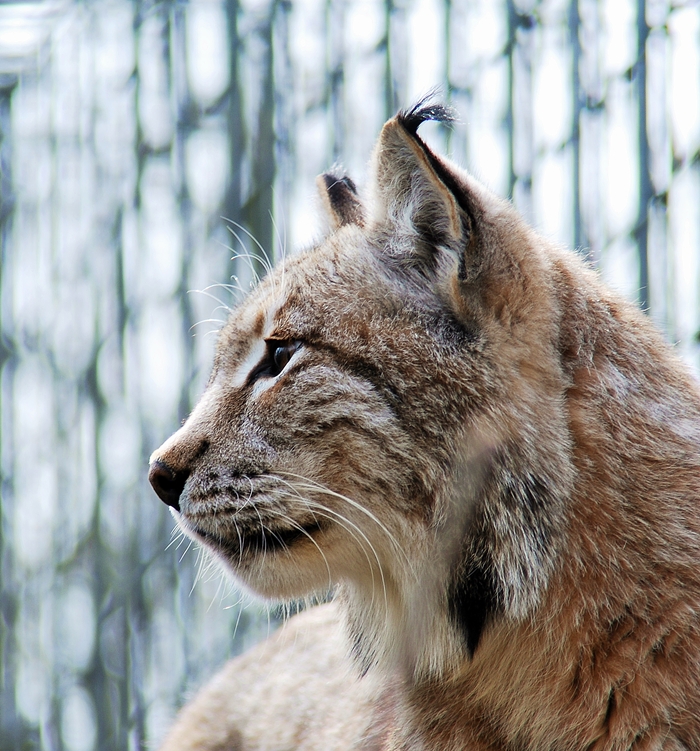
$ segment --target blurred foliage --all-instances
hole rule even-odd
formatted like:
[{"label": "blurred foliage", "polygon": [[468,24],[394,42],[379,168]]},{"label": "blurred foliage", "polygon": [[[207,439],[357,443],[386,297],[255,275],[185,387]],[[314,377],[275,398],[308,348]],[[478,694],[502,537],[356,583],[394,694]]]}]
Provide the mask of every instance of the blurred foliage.
[{"label": "blurred foliage", "polygon": [[223,661],[265,635],[277,622],[262,606],[242,603],[242,595],[180,538],[171,543],[173,521],[146,483],[147,456],[184,420],[206,381],[215,331],[237,295],[265,270],[259,248],[272,257],[314,239],[313,178],[339,160],[360,179],[382,121],[437,84],[464,119],[452,130],[427,126],[427,137],[506,196],[543,231],[587,254],[609,281],[643,305],[697,368],[700,303],[700,9],[696,3],[625,0],[212,0],[158,3],[135,0],[46,0],[0,6],[0,369],[2,515],[0,529],[0,747],[82,751],[151,748],[161,737],[176,708]]}]

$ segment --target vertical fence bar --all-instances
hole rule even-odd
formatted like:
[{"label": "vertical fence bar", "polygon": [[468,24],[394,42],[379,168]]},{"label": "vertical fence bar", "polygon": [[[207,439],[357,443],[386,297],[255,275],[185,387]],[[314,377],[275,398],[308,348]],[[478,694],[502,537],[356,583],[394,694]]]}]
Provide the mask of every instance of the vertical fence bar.
[{"label": "vertical fence bar", "polygon": [[572,128],[571,139],[573,151],[572,160],[573,229],[573,236],[574,248],[578,251],[583,250],[588,244],[584,237],[581,216],[581,114],[585,103],[580,78],[581,50],[580,33],[580,17],[578,0],[570,0],[568,20],[569,26],[569,40],[572,50],[572,80],[571,84],[573,104],[572,110]]},{"label": "vertical fence bar", "polygon": [[344,66],[345,58],[344,32],[345,0],[326,0],[326,50],[327,70],[326,105],[330,113],[330,137],[332,162],[342,161],[345,150],[345,132],[346,126],[345,103],[345,70]]},{"label": "vertical fence bar", "polygon": [[13,323],[10,302],[12,298],[10,279],[6,275],[12,266],[8,248],[12,223],[12,214],[15,204],[12,163],[11,99],[17,82],[15,76],[1,76],[0,81],[0,293],[2,297],[0,301],[0,500],[0,581],[2,585],[0,589],[0,736],[9,748],[19,748],[23,740],[15,701],[16,655],[14,630],[16,622],[17,597],[10,585],[14,578],[13,551],[8,502],[12,495],[11,439],[12,431],[12,384],[16,358],[16,346],[12,337]]},{"label": "vertical fence bar", "polygon": [[279,10],[279,0],[273,0],[269,15],[259,26],[258,33],[264,47],[260,85],[261,91],[260,103],[256,116],[256,126],[252,138],[252,169],[251,192],[243,208],[242,214],[244,223],[255,239],[252,253],[254,257],[252,262],[257,276],[262,277],[265,273],[265,262],[260,257],[261,249],[272,258],[274,237],[271,218],[273,214],[273,192],[276,170],[276,141],[274,125],[275,105],[274,66],[274,19]]},{"label": "vertical fence bar", "polygon": [[510,82],[508,123],[510,127],[510,192],[516,206],[528,221],[532,221],[532,177],[534,157],[533,126],[532,65],[534,38],[537,23],[536,19],[531,13],[521,11],[513,0],[508,0],[508,43]]},{"label": "vertical fence bar", "polygon": [[229,71],[229,86],[227,94],[227,107],[226,111],[229,142],[229,180],[223,206],[223,216],[236,222],[240,222],[241,216],[241,196],[242,160],[245,146],[244,125],[239,77],[239,59],[241,54],[239,32],[239,0],[226,0],[226,11],[230,54]]},{"label": "vertical fence bar", "polygon": [[649,254],[648,249],[649,207],[653,192],[650,171],[650,151],[647,127],[647,42],[649,32],[649,27],[646,20],[646,0],[637,0],[637,59],[634,72],[638,107],[638,149],[639,171],[638,216],[634,234],[638,246],[639,268],[639,304],[644,311],[649,310]]}]

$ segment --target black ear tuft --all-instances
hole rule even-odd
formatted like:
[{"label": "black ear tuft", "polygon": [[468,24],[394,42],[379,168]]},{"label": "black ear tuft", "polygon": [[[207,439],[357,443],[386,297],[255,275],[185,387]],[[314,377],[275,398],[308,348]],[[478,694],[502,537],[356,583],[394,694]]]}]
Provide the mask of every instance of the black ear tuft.
[{"label": "black ear tuft", "polygon": [[398,113],[397,118],[403,127],[413,135],[415,135],[419,126],[426,121],[435,121],[445,123],[450,123],[455,122],[457,118],[455,113],[449,106],[438,103],[431,102],[436,93],[431,91],[408,110],[403,110]]},{"label": "black ear tuft", "polygon": [[436,156],[415,131],[426,120],[449,122],[455,119],[448,107],[432,103],[430,94],[408,110],[403,111],[386,123],[381,132],[373,157],[374,184],[371,193],[372,223],[393,225],[401,238],[412,237],[412,242],[403,243],[401,254],[402,261],[429,274],[436,269],[436,262],[443,251],[450,254],[450,265],[455,256],[470,251],[473,224],[467,186],[458,170],[448,162]]},{"label": "black ear tuft", "polygon": [[344,193],[348,190],[357,197],[357,189],[353,180],[348,175],[341,175],[339,176],[333,173],[324,173],[323,178],[326,185],[326,189],[331,193],[337,195],[346,194]]},{"label": "black ear tuft", "polygon": [[335,229],[348,224],[356,224],[362,226],[364,222],[364,213],[362,205],[358,196],[355,184],[348,176],[331,172],[319,176],[317,183],[332,226]]},{"label": "black ear tuft", "polygon": [[429,120],[447,123],[456,122],[457,116],[453,109],[448,106],[429,102],[435,96],[435,92],[431,91],[410,109],[399,112],[396,119],[407,131],[423,151],[431,166],[435,172],[452,194],[466,216],[463,220],[463,233],[465,240],[469,238],[474,220],[471,206],[463,186],[455,176],[454,172],[448,169],[444,161],[438,158],[417,134],[417,130],[421,123]]}]

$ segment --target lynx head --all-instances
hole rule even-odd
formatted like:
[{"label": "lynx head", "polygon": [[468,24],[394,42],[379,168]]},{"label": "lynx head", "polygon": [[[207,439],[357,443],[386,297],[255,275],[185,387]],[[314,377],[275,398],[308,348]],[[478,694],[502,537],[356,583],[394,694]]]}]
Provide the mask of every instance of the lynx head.
[{"label": "lynx head", "polygon": [[509,205],[427,147],[416,132],[423,120],[449,120],[445,108],[422,103],[385,124],[373,155],[371,183],[361,199],[349,177],[325,174],[319,181],[331,231],[320,244],[283,262],[235,309],[220,334],[212,374],[202,398],[182,428],[152,455],[150,479],[159,497],[173,508],[180,528],[211,550],[245,587],[269,599],[286,600],[337,589],[344,601],[357,654],[363,665],[398,659],[420,674],[430,674],[473,654],[492,623],[500,619],[522,619],[537,607],[557,559],[572,476],[563,401],[567,382],[561,355],[560,309],[555,286],[560,253],[531,231]]}]

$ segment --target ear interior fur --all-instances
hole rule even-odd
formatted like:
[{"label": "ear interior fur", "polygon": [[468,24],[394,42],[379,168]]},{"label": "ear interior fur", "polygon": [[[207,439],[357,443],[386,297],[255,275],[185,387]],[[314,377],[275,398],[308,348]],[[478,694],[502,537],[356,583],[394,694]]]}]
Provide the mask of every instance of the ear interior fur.
[{"label": "ear interior fur", "polygon": [[364,225],[364,212],[354,183],[348,176],[331,173],[324,173],[317,178],[316,182],[323,205],[332,230],[334,231],[348,224]]},{"label": "ear interior fur", "polygon": [[374,189],[375,194],[373,220],[378,225],[389,223],[400,236],[417,238],[434,247],[440,245],[462,250],[470,233],[470,221],[458,197],[457,179],[451,176],[416,133],[417,127],[426,119],[448,120],[450,114],[438,107],[422,107],[418,105],[410,111],[399,114],[384,126],[373,155]]}]

